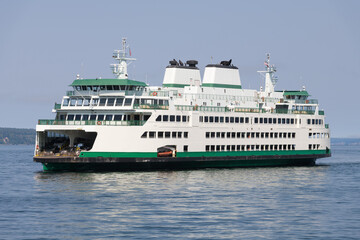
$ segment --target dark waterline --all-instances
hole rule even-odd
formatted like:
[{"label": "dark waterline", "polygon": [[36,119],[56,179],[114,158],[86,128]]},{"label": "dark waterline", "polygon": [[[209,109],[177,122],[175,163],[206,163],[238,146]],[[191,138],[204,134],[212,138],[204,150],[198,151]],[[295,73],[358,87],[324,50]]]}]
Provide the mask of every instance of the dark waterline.
[{"label": "dark waterline", "polygon": [[43,173],[41,165],[32,162],[33,146],[0,146],[0,151],[2,166],[0,170],[0,239],[165,239],[360,239],[360,146],[334,146],[332,158],[318,160],[315,167],[284,167],[278,168],[212,169],[189,171],[169,171],[110,173]]}]

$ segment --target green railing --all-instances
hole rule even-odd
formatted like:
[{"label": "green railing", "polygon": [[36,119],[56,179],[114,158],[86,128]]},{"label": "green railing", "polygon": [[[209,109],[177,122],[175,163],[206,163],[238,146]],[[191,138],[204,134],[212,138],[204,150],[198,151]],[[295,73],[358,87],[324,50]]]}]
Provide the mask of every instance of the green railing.
[{"label": "green railing", "polygon": [[152,109],[167,110],[169,109],[169,106],[165,105],[148,104],[147,104],[134,104],[134,108],[137,109]]},{"label": "green railing", "polygon": [[226,107],[222,107],[208,106],[200,106],[194,105],[196,106],[180,105],[175,105],[176,109],[180,111],[202,111],[219,112],[225,112],[229,111]]},{"label": "green railing", "polygon": [[80,121],[72,120],[74,121],[56,120],[51,120],[41,119],[39,120],[38,121],[38,125],[97,125],[102,126],[100,125],[109,126],[140,126],[144,125],[146,121],[135,120],[127,121],[98,121],[92,120]]},{"label": "green railing", "polygon": [[234,111],[237,112],[255,113],[265,113],[266,111],[265,109],[253,108],[235,108]]},{"label": "green railing", "polygon": [[275,108],[274,113],[281,114],[307,114],[312,115],[316,112],[313,110],[290,110],[280,109],[276,109]]},{"label": "green railing", "polygon": [[318,113],[320,115],[324,115],[324,111],[323,110],[319,110]]},{"label": "green railing", "polygon": [[57,109],[61,109],[61,104],[59,104],[55,103],[54,108],[54,109],[59,110]]}]

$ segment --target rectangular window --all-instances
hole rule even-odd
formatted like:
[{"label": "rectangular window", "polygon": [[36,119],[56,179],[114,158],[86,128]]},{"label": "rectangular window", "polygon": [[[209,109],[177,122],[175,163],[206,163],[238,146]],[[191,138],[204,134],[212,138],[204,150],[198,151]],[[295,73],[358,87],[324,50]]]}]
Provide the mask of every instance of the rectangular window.
[{"label": "rectangular window", "polygon": [[77,99],[75,98],[71,98],[70,102],[70,106],[75,106],[77,101]]},{"label": "rectangular window", "polygon": [[180,115],[176,115],[176,122],[181,122],[181,116]]},{"label": "rectangular window", "polygon": [[107,105],[108,106],[114,106],[115,100],[115,98],[108,98]]},{"label": "rectangular window", "polygon": [[246,117],[245,119],[245,123],[249,123],[249,117]]},{"label": "rectangular window", "polygon": [[214,117],[212,116],[209,117],[209,122],[214,122]]},{"label": "rectangular window", "polygon": [[90,119],[91,121],[95,121],[96,119],[96,115],[92,114],[94,115],[90,115]]},{"label": "rectangular window", "polygon": [[68,98],[64,98],[63,102],[63,106],[68,106],[69,104],[69,99]]},{"label": "rectangular window", "polygon": [[211,138],[215,138],[215,132],[211,132]]},{"label": "rectangular window", "polygon": [[67,120],[70,121],[74,120],[74,115],[72,114],[70,114],[67,116]]},{"label": "rectangular window", "polygon": [[311,119],[307,119],[307,123],[308,125],[311,124]]},{"label": "rectangular window", "polygon": [[122,115],[114,115],[114,121],[121,121],[122,117]]},{"label": "rectangular window", "polygon": [[150,131],[149,134],[149,138],[155,138],[155,136],[156,132],[154,131]]},{"label": "rectangular window", "polygon": [[290,119],[288,117],[286,120],[286,124],[290,124]]},{"label": "rectangular window", "polygon": [[268,123],[268,119],[266,118],[264,118],[264,124],[267,124]]},{"label": "rectangular window", "polygon": [[232,138],[235,138],[236,137],[236,133],[234,132],[232,132],[231,135]]},{"label": "rectangular window", "polygon": [[277,120],[278,124],[281,124],[281,118],[278,118]]},{"label": "rectangular window", "polygon": [[131,106],[132,102],[133,99],[131,98],[125,98],[124,106]]},{"label": "rectangular window", "polygon": [[261,125],[263,122],[263,118],[260,118],[259,121]]},{"label": "rectangular window", "polygon": [[168,122],[169,116],[167,115],[163,115],[163,120],[164,122]]},{"label": "rectangular window", "polygon": [[229,123],[229,117],[225,117],[225,122],[228,123]]},{"label": "rectangular window", "polygon": [[178,138],[182,138],[182,132],[177,132],[178,136]]},{"label": "rectangular window", "polygon": [[221,138],[225,138],[225,132],[221,132]]},{"label": "rectangular window", "polygon": [[205,138],[210,138],[210,132],[206,132],[205,136],[207,137]]},{"label": "rectangular window", "polygon": [[81,119],[81,115],[77,114],[76,116],[75,114],[75,119],[76,121],[80,121]]},{"label": "rectangular window", "polygon": [[229,138],[230,138],[231,134],[230,132],[227,132],[226,137]]},{"label": "rectangular window", "polygon": [[187,122],[187,118],[188,120],[187,116],[182,116],[182,122]]},{"label": "rectangular window", "polygon": [[219,121],[219,117],[217,115],[215,118],[215,122],[218,123]]},{"label": "rectangular window", "polygon": [[116,98],[116,106],[122,106],[123,104],[124,98]]},{"label": "rectangular window", "polygon": [[107,121],[111,121],[113,117],[113,115],[106,115],[105,120]]},{"label": "rectangular window", "polygon": [[224,121],[224,117],[220,117],[220,122],[223,123]]},{"label": "rectangular window", "polygon": [[84,101],[83,106],[89,106],[90,104],[90,98],[85,98]]},{"label": "rectangular window", "polygon": [[295,120],[293,119],[291,119],[291,124],[294,124]]},{"label": "rectangular window", "polygon": [[272,118],[270,118],[268,120],[270,125],[271,123],[272,125]]},{"label": "rectangular window", "polygon": [[97,120],[99,121],[103,121],[104,119],[104,115],[101,114],[100,116],[99,114]]},{"label": "rectangular window", "polygon": [[216,145],[216,151],[220,151],[220,145]]},{"label": "rectangular window", "polygon": [[234,117],[230,117],[230,123],[234,123]]},{"label": "rectangular window", "polygon": [[264,138],[264,132],[261,132],[261,138]]},{"label": "rectangular window", "polygon": [[208,122],[209,120],[208,116],[205,116],[204,118],[204,122]]},{"label": "rectangular window", "polygon": [[83,100],[84,99],[81,98],[77,99],[76,107],[77,106],[82,106],[83,102]]},{"label": "rectangular window", "polygon": [[170,115],[170,122],[174,122],[175,120],[175,115]]},{"label": "rectangular window", "polygon": [[240,123],[244,123],[244,117],[240,117]]},{"label": "rectangular window", "polygon": [[184,138],[188,138],[188,132],[184,132]]},{"label": "rectangular window", "polygon": [[282,124],[285,124],[286,123],[285,118],[282,118]]},{"label": "rectangular window", "polygon": [[221,138],[221,133],[219,132],[216,133],[216,138]]},{"label": "rectangular window", "polygon": [[276,124],[276,118],[273,118],[273,124]]},{"label": "rectangular window", "polygon": [[106,98],[100,98],[99,106],[105,106],[106,100]]},{"label": "rectangular window", "polygon": [[200,116],[199,118],[199,122],[203,122],[203,116]]},{"label": "rectangular window", "polygon": [[257,124],[258,122],[258,118],[256,116],[254,119],[254,123]]},{"label": "rectangular window", "polygon": [[171,136],[170,132],[166,131],[165,134],[165,138],[170,138],[170,134]]},{"label": "rectangular window", "polygon": [[210,146],[208,145],[206,145],[205,150],[208,152],[210,150]]},{"label": "rectangular window", "polygon": [[186,152],[188,152],[188,145],[184,145],[183,147],[183,151]]},{"label": "rectangular window", "polygon": [[87,121],[89,119],[89,115],[85,114],[82,116],[82,121]]},{"label": "rectangular window", "polygon": [[260,137],[260,133],[258,132],[256,132],[256,138],[259,138]]},{"label": "rectangular window", "polygon": [[164,136],[164,132],[160,131],[158,133],[158,138],[163,138]]}]

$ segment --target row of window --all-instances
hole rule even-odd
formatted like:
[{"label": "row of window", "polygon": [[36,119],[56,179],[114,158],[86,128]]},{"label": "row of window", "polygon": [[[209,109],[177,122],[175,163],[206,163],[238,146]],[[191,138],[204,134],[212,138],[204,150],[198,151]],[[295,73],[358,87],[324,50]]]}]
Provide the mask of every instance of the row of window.
[{"label": "row of window", "polygon": [[89,121],[87,120],[94,121],[119,121],[142,120],[147,121],[149,119],[150,115],[143,115],[143,120],[140,115],[132,115],[134,117],[131,117],[131,115],[125,115],[101,114],[69,114],[67,115],[59,115],[59,120],[63,121],[67,120],[68,121]]},{"label": "row of window", "polygon": [[203,122],[208,123],[206,122],[215,123],[213,122],[218,123],[248,123],[250,122],[249,117],[232,117],[214,116],[200,116],[199,118],[199,122]]},{"label": "row of window", "polygon": [[255,117],[254,119],[254,123],[257,124],[297,124],[297,119],[291,118],[262,118]]},{"label": "row of window", "polygon": [[154,131],[147,131],[142,134],[141,138],[188,138],[188,132],[179,132],[161,131],[156,132]]},{"label": "row of window", "polygon": [[321,119],[307,119],[307,124],[310,125],[310,124],[315,125],[322,125],[323,124],[323,120]]},{"label": "row of window", "polygon": [[159,115],[156,119],[157,122],[162,122],[160,121],[165,122],[189,122],[189,116],[181,115]]},{"label": "row of window", "polygon": [[[199,122],[220,123],[250,123],[250,121],[249,117],[232,117],[212,116],[200,116],[199,118]],[[298,119],[292,118],[272,118],[254,117],[254,124],[298,124]],[[316,125],[321,125],[323,124],[323,120],[321,119],[308,119],[306,123]],[[299,119],[299,124],[301,124],[301,119]]]},{"label": "row of window", "polygon": [[309,150],[318,150],[320,146],[320,144],[309,144]]},{"label": "row of window", "polygon": [[309,138],[327,138],[331,137],[329,135],[329,133],[309,133]]},{"label": "row of window", "polygon": [[[69,98],[64,98],[62,105],[62,106],[66,107],[71,106],[90,106],[90,105],[94,107],[99,106],[104,106],[111,107],[115,106],[119,107],[126,106],[131,106],[133,102],[133,98],[129,98],[119,97],[118,98],[112,97],[108,98],[102,97],[98,98]],[[157,105],[168,105],[168,100],[156,99],[135,99],[135,100],[134,104]]]},{"label": "row of window", "polygon": [[206,144],[205,149],[208,153],[208,151],[256,151],[271,150],[275,151],[276,150],[295,150],[295,145],[293,144],[284,144],[274,145],[270,144],[272,145],[207,145]]},{"label": "row of window", "polygon": [[99,86],[75,86],[74,89],[78,91],[91,91],[108,90],[116,90],[114,91],[121,90],[138,91],[145,89],[144,87],[135,86],[115,85],[103,85]]},{"label": "row of window", "polygon": [[283,132],[206,132],[205,135],[206,138],[295,138],[296,134],[297,133],[291,132],[287,132],[289,133]]}]

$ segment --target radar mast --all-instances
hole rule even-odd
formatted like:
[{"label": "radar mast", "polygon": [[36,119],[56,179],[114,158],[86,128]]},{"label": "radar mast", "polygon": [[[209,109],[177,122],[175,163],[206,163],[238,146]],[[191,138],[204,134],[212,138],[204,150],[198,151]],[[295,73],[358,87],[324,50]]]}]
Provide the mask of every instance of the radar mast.
[{"label": "radar mast", "polygon": [[129,49],[129,54],[131,57],[131,51],[129,47],[130,46],[126,46],[126,38],[122,38],[122,49],[120,50],[114,50],[113,57],[119,63],[111,64],[110,65],[110,66],[113,72],[113,74],[115,74],[117,79],[128,79],[128,76],[127,67],[132,61],[136,60],[135,58],[127,57],[127,49]]}]

